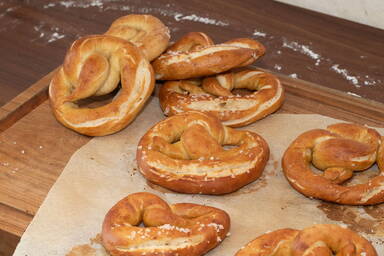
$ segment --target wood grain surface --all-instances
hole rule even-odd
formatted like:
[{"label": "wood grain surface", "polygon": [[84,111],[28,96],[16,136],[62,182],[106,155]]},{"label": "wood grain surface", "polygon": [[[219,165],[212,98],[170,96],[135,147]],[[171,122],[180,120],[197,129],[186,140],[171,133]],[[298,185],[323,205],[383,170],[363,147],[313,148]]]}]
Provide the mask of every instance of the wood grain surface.
[{"label": "wood grain surface", "polygon": [[[32,97],[30,101],[24,104],[39,106],[19,120],[15,120],[14,116],[21,117],[22,115],[9,115],[0,120],[0,129],[4,123],[8,127],[0,135],[0,202],[21,215],[22,222],[17,220],[20,218],[9,218],[9,214],[0,217],[0,228],[20,237],[29,221],[39,208],[49,190],[65,166],[70,157],[80,146],[89,141],[90,137],[80,135],[62,126],[55,120],[47,100],[47,91],[41,92],[34,88],[41,88],[48,84],[50,74],[33,85],[30,89],[40,93],[42,97]],[[276,74],[282,82],[287,92],[285,104],[277,113],[317,113],[352,122],[382,127],[384,126],[384,116],[378,114],[384,112],[384,104],[377,102],[358,98],[324,87],[315,84],[281,75]],[[25,109],[18,107],[15,112]],[[42,102],[40,105],[33,102]]]},{"label": "wood grain surface", "polygon": [[40,0],[28,1],[5,0],[0,2],[0,21],[2,25],[0,29],[0,87],[2,91],[0,95],[0,105],[4,104],[46,74],[61,64],[66,50],[75,39],[88,34],[103,33],[115,18],[132,13],[147,13],[155,15],[170,27],[173,41],[189,31],[203,31],[212,36],[217,43],[236,37],[250,37],[260,40],[267,48],[267,55],[257,62],[257,66],[295,77],[341,91],[349,94],[384,102],[384,53],[382,49],[384,44],[384,31],[366,26],[268,0],[221,1],[181,0],[177,1],[165,0],[152,1],[146,0],[112,0],[46,1]]},{"label": "wood grain surface", "polygon": [[[40,97],[31,97],[31,101],[26,101],[23,105],[38,106],[28,114],[24,112],[25,106],[11,103],[10,104],[18,106],[12,115],[4,115],[0,119],[0,127],[8,127],[0,133],[0,225],[1,235],[5,237],[0,247],[0,255],[10,255],[20,237],[35,214],[52,186],[74,152],[92,138],[80,135],[62,126],[55,120],[47,100],[47,90],[43,91],[38,89],[47,87],[50,75],[48,75],[28,89],[37,92]],[[286,101],[278,113],[318,113],[348,121],[384,127],[384,116],[379,114],[384,112],[384,104],[378,102],[357,98],[328,88],[304,81],[287,77],[283,75],[278,75],[286,90]],[[21,115],[16,113],[22,111]],[[0,108],[5,113],[6,111]]]},{"label": "wood grain surface", "polygon": [[[384,55],[382,50],[384,31],[270,1],[216,1],[170,1],[108,0],[103,2],[94,0],[66,1],[4,1],[0,2],[0,20],[4,25],[0,29],[0,90],[0,138],[0,255],[11,255],[15,245],[43,201],[46,195],[73,153],[90,139],[67,129],[57,123],[52,114],[47,100],[47,88],[52,74],[47,74],[61,64],[66,50],[73,40],[83,35],[104,32],[112,21],[120,16],[131,13],[150,13],[162,19],[170,28],[174,39],[190,31],[203,31],[210,34],[218,43],[236,37],[253,37],[265,44],[268,50],[266,56],[255,64],[260,67],[276,72],[287,90],[287,99],[279,113],[317,113],[349,121],[384,127],[384,72],[383,67]],[[11,101],[9,99],[23,92]],[[299,79],[291,78],[296,75]]]}]

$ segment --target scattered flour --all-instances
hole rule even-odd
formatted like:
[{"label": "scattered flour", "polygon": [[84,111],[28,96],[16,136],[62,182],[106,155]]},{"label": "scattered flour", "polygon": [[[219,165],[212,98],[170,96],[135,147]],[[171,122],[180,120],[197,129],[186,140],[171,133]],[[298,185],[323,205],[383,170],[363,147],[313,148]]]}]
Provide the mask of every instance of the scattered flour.
[{"label": "scattered flour", "polygon": [[360,88],[359,81],[357,77],[355,76],[350,75],[347,69],[345,69],[338,67],[341,65],[337,64],[335,64],[331,66],[331,70],[332,70],[344,77],[345,79],[349,81],[353,84],[356,86],[354,87]]},{"label": "scattered flour", "polygon": [[[184,14],[171,8],[175,5],[168,3],[161,7],[137,7],[133,5],[128,6],[126,1],[122,0],[64,0],[56,2],[48,2],[42,6],[43,9],[52,8],[58,6],[62,6],[66,8],[97,8],[101,11],[113,10],[120,11],[128,11],[132,13],[139,13],[159,15],[173,18],[176,22],[187,21],[197,22],[209,25],[222,26],[230,26],[228,22],[201,15],[193,14]],[[359,88],[363,85],[366,86],[373,86],[382,82],[381,80],[375,80],[367,76],[353,76],[346,68],[340,68],[340,64],[334,63],[328,58],[323,57],[308,45],[301,44],[296,41],[291,41],[284,37],[282,39],[282,47],[290,49],[296,52],[299,52],[315,60],[314,66],[319,66],[322,62],[326,62],[331,66],[330,70],[340,75],[357,88]],[[38,33],[38,37],[31,40],[31,41],[42,40],[47,43],[52,43],[65,37],[65,34],[57,27],[52,28],[45,24],[41,24],[37,26],[34,26],[34,30]],[[268,36],[267,33],[254,29],[252,35],[256,37],[268,37],[273,38],[273,36]],[[0,13],[0,18],[17,9],[21,6],[13,6]],[[0,29],[1,32],[6,30],[17,24],[9,24],[4,28]],[[281,70],[283,67],[277,64],[273,67],[277,70]],[[172,26],[172,31],[174,32],[180,29],[176,26]],[[364,55],[360,55],[357,57],[364,60],[368,57]],[[298,74],[292,74],[289,76],[296,78]],[[277,54],[281,55],[282,51],[278,49]]]},{"label": "scattered flour", "polygon": [[[222,26],[228,26],[229,23],[208,17],[204,17],[196,14],[185,14],[175,11],[169,9],[173,5],[169,4],[164,5],[167,9],[152,7],[143,7],[127,6],[125,1],[117,0],[94,0],[86,1],[82,0],[78,1],[70,0],[71,1],[65,0],[60,2],[44,4],[43,8],[45,9],[54,7],[60,5],[66,8],[88,8],[92,7],[97,8],[101,11],[111,10],[128,11],[135,13],[145,13],[158,14],[164,16],[173,17],[175,21],[182,21],[184,20],[198,22],[211,25]],[[108,2],[108,7],[103,5]]]},{"label": "scattered flour", "polygon": [[[44,9],[56,6],[57,4],[60,5],[64,6],[66,8],[76,7],[77,8],[81,8],[96,7],[103,8],[103,2],[100,0],[94,0],[90,1],[62,1],[55,3],[49,3],[43,6]],[[110,1],[104,1],[104,2],[108,2]]]},{"label": "scattered flour", "polygon": [[255,36],[262,37],[266,37],[267,34],[266,33],[255,30],[254,29],[253,35]]},{"label": "scattered flour", "polygon": [[182,13],[178,13],[174,15],[174,19],[177,21],[187,20],[190,21],[198,22],[206,24],[214,25],[219,26],[227,26],[230,24],[222,21],[220,21],[206,17],[202,17],[195,14],[188,15],[180,14]]},{"label": "scattered flour", "polygon": [[[341,68],[339,64],[333,62],[330,58],[326,58],[322,56],[318,53],[313,50],[310,46],[301,44],[295,41],[290,41],[283,37],[283,42],[282,47],[291,49],[296,52],[299,52],[309,57],[315,61],[315,66],[319,66],[323,62],[327,63],[330,67],[330,70],[340,75],[350,83],[354,85],[354,87],[359,88],[363,85],[368,86],[372,86],[382,82],[379,80],[375,80],[367,75],[366,76],[352,75],[351,72],[344,68]],[[291,77],[297,78],[297,74],[290,74]],[[359,58],[366,58],[367,56],[360,55]],[[281,54],[281,50],[276,53]],[[275,67],[276,70],[276,64]]]},{"label": "scattered flour", "polygon": [[60,34],[57,32],[53,32],[55,33],[51,34],[50,38],[48,39],[48,43],[50,43],[63,38],[66,36],[64,34]]},{"label": "scattered flour", "polygon": [[298,42],[290,41],[289,41],[285,38],[283,38],[283,43],[282,47],[288,48],[294,50],[292,51],[297,51],[302,53],[306,55],[315,60],[316,60],[316,65],[319,65],[320,62],[322,57],[321,56],[321,55],[313,51],[309,46],[300,44]]},{"label": "scattered flour", "polygon": [[20,6],[15,6],[7,8],[4,12],[0,13],[0,18],[4,17],[6,15],[11,12],[20,8]]},{"label": "scattered flour", "polygon": [[65,37],[65,34],[64,34],[60,32],[60,28],[56,27],[49,27],[44,23],[41,22],[39,25],[34,26],[34,31],[35,31],[40,34],[39,35],[38,37],[31,40],[31,42],[38,40],[42,40],[47,43],[51,43],[55,41],[59,40]]},{"label": "scattered flour", "polygon": [[279,70],[283,69],[282,68],[280,65],[276,64],[274,65],[274,69]]}]

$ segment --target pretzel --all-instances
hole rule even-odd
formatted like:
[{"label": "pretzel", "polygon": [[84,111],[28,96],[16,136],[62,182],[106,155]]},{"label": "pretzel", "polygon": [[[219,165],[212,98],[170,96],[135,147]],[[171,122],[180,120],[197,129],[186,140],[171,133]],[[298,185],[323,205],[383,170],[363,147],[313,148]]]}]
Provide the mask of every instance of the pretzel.
[{"label": "pretzel", "polygon": [[[67,127],[85,135],[98,136],[110,134],[120,130],[130,123],[142,108],[154,88],[154,74],[151,66],[139,49],[125,40],[115,37],[103,35],[96,35],[81,38],[74,42],[68,51],[63,65],[55,74],[50,84],[49,93],[51,105],[57,120]],[[103,106],[94,108],[79,108],[77,101],[93,96],[106,95],[117,88],[121,81],[121,88],[119,92],[111,102]]]},{"label": "pretzel", "polygon": [[[354,124],[341,123],[328,126],[326,130],[321,129],[317,129],[306,132],[299,136],[288,148],[284,154],[282,164],[284,173],[290,184],[298,191],[307,196],[321,199],[341,204],[356,205],[370,205],[384,202],[384,147],[383,139],[376,130]],[[351,178],[354,172],[362,171],[372,166],[376,161],[380,170],[380,174],[372,178],[367,183],[345,186],[341,184]],[[314,166],[323,171],[320,175],[313,173],[310,165],[312,161]]]},{"label": "pretzel", "polygon": [[[150,181],[164,187],[178,192],[187,193],[214,194],[223,194],[235,191],[260,177],[269,157],[269,147],[262,137],[250,131],[238,131],[222,125],[219,120],[208,114],[194,111],[190,111],[170,117],[158,123],[147,132],[140,140],[137,152],[137,160],[141,173]],[[224,146],[236,146],[226,150]]]},{"label": "pretzel", "polygon": [[[159,96],[161,107],[166,115],[173,115],[182,112],[194,110],[212,114],[222,121],[224,125],[235,127],[244,126],[262,118],[274,112],[282,105],[284,98],[284,90],[278,79],[274,76],[259,70],[245,70],[238,72],[231,72],[206,78],[201,81],[191,80],[169,81],[164,84],[160,90]],[[242,95],[235,94],[231,91],[238,88],[252,90],[252,94]]]},{"label": "pretzel", "polygon": [[156,79],[169,80],[185,79],[211,75],[224,72],[236,67],[248,66],[265,53],[265,49],[262,44],[254,40],[246,38],[241,38],[228,41],[222,44],[214,45],[212,41],[206,34],[197,32],[191,32],[183,37],[152,63],[156,74]]},{"label": "pretzel", "polygon": [[[188,203],[181,203],[169,205],[159,197],[153,194],[144,192],[129,195],[120,201],[109,210],[105,217],[102,228],[102,243],[111,256],[137,256],[141,255],[152,256],[164,256],[168,255],[189,256],[197,256],[202,255],[214,248],[225,239],[230,227],[230,220],[229,216],[225,211],[212,207]],[[138,225],[143,223],[144,227]]]},{"label": "pretzel", "polygon": [[149,15],[136,15],[132,14],[125,16],[121,17],[114,21],[108,30],[105,34],[122,38],[129,41],[142,50],[149,61],[151,61],[160,55],[167,48],[170,37],[170,33],[168,28],[157,18],[153,16]]},{"label": "pretzel", "polygon": [[347,256],[377,256],[377,253],[373,246],[364,238],[352,230],[332,224],[319,224],[301,230],[287,229],[282,229],[267,233],[257,238],[238,251],[235,256],[329,256],[334,255]]}]

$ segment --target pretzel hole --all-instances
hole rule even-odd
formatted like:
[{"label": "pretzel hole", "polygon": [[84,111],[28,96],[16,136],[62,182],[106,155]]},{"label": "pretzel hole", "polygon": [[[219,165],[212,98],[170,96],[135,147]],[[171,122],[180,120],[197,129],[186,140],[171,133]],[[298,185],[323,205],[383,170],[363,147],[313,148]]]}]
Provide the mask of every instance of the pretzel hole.
[{"label": "pretzel hole", "polygon": [[[342,182],[337,182],[337,184],[341,184],[345,186],[351,186],[359,184],[363,184],[368,183],[371,179],[380,174],[380,170],[376,164],[367,169],[362,171],[353,171],[352,177]],[[310,168],[311,170],[315,175],[324,176],[325,171],[317,168],[313,165],[311,163]]]},{"label": "pretzel hole", "polygon": [[239,148],[239,146],[237,145],[232,145],[226,144],[228,145],[222,145],[223,149],[227,151]]},{"label": "pretzel hole", "polygon": [[374,165],[368,169],[363,171],[354,172],[353,178],[349,180],[344,183],[345,186],[350,186],[358,184],[362,184],[367,183],[373,178],[380,174],[380,172],[378,167],[376,164]]},{"label": "pretzel hole", "polygon": [[114,98],[118,95],[120,88],[120,86],[118,86],[115,90],[108,94],[99,96],[94,96],[83,99],[77,100],[76,103],[79,108],[89,108],[91,109],[100,107],[108,104],[112,102]]},{"label": "pretzel hole", "polygon": [[233,92],[231,93],[237,96],[245,96],[250,95],[254,93],[254,90],[252,90],[244,88],[238,88],[234,89],[230,92]]}]

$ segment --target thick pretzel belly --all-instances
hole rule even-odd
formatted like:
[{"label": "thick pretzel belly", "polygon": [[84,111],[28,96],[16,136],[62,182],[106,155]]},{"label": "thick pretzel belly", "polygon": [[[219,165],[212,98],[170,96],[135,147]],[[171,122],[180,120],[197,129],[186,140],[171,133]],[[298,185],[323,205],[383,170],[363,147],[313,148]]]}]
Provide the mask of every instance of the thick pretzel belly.
[{"label": "thick pretzel belly", "polygon": [[[246,70],[238,72],[232,72],[211,77],[206,78],[201,81],[167,81],[160,89],[159,97],[161,106],[164,112],[168,116],[188,111],[199,111],[211,114],[217,117],[224,125],[232,127],[242,127],[265,117],[279,109],[283,103],[284,99],[284,89],[279,80],[274,76],[259,70]],[[251,92],[245,95],[239,95],[232,92],[237,89],[245,89]]]},{"label": "thick pretzel belly", "polygon": [[334,255],[363,256],[377,256],[377,252],[370,243],[370,242],[352,230],[331,224],[319,224],[301,230],[287,229],[280,229],[260,236],[246,245],[236,253],[236,256],[329,256]]},{"label": "thick pretzel belly", "polygon": [[265,53],[265,49],[262,44],[254,40],[247,38],[241,38],[228,41],[222,44],[214,45],[212,41],[205,33],[193,32],[186,35],[180,39],[152,63],[156,74],[156,79],[165,80],[172,80],[193,78],[221,73],[237,67],[247,66],[255,61]]},{"label": "thick pretzel belly", "polygon": [[[307,196],[321,199],[341,204],[356,205],[370,205],[384,202],[384,188],[383,163],[384,147],[383,138],[378,134],[376,130],[363,126],[352,124],[341,123],[329,126],[327,129],[315,129],[302,134],[288,147],[283,157],[282,163],[284,174],[291,185],[298,191]],[[380,174],[361,184],[349,185],[343,185],[344,182],[352,178],[354,172],[360,172],[365,170],[372,166],[376,162],[380,170]],[[311,169],[311,163],[319,170],[324,172],[316,175]]]},{"label": "thick pretzel belly", "polygon": [[132,14],[121,17],[117,19],[113,22],[108,30],[105,34],[118,37],[128,41],[132,43],[141,50],[149,61],[151,61],[163,53],[166,48],[167,48],[170,37],[170,33],[168,28],[157,18],[153,16],[149,15],[140,15]]},{"label": "thick pretzel belly", "polygon": [[[137,153],[137,161],[141,172],[150,181],[172,190],[185,193],[219,194],[230,193],[259,178],[269,157],[269,147],[263,138],[255,133],[248,131],[239,131],[223,126],[216,117],[198,112],[186,112],[169,118],[157,124],[144,135],[139,143]],[[234,148],[225,149],[226,145]]]},{"label": "thick pretzel belly", "polygon": [[[169,255],[190,256],[200,256],[220,244],[225,238],[229,230],[230,224],[230,219],[227,213],[219,209],[212,207],[187,203],[181,203],[170,205],[157,196],[153,194],[143,192],[130,195],[121,200],[109,210],[104,219],[102,230],[102,243],[109,253],[113,256],[139,256],[143,255],[152,256],[165,256]],[[139,226],[142,222],[144,226]]]},{"label": "thick pretzel belly", "polygon": [[[154,88],[154,77],[152,67],[139,49],[125,40],[115,37],[103,35],[84,37],[74,42],[68,51],[63,65],[54,75],[49,88],[50,103],[57,120],[67,127],[85,135],[98,136],[114,133],[124,128],[133,120],[144,105]],[[86,98],[108,94],[118,87],[120,81],[121,87],[118,93],[111,102],[100,107],[93,108],[85,107],[79,107],[78,101]]]}]

